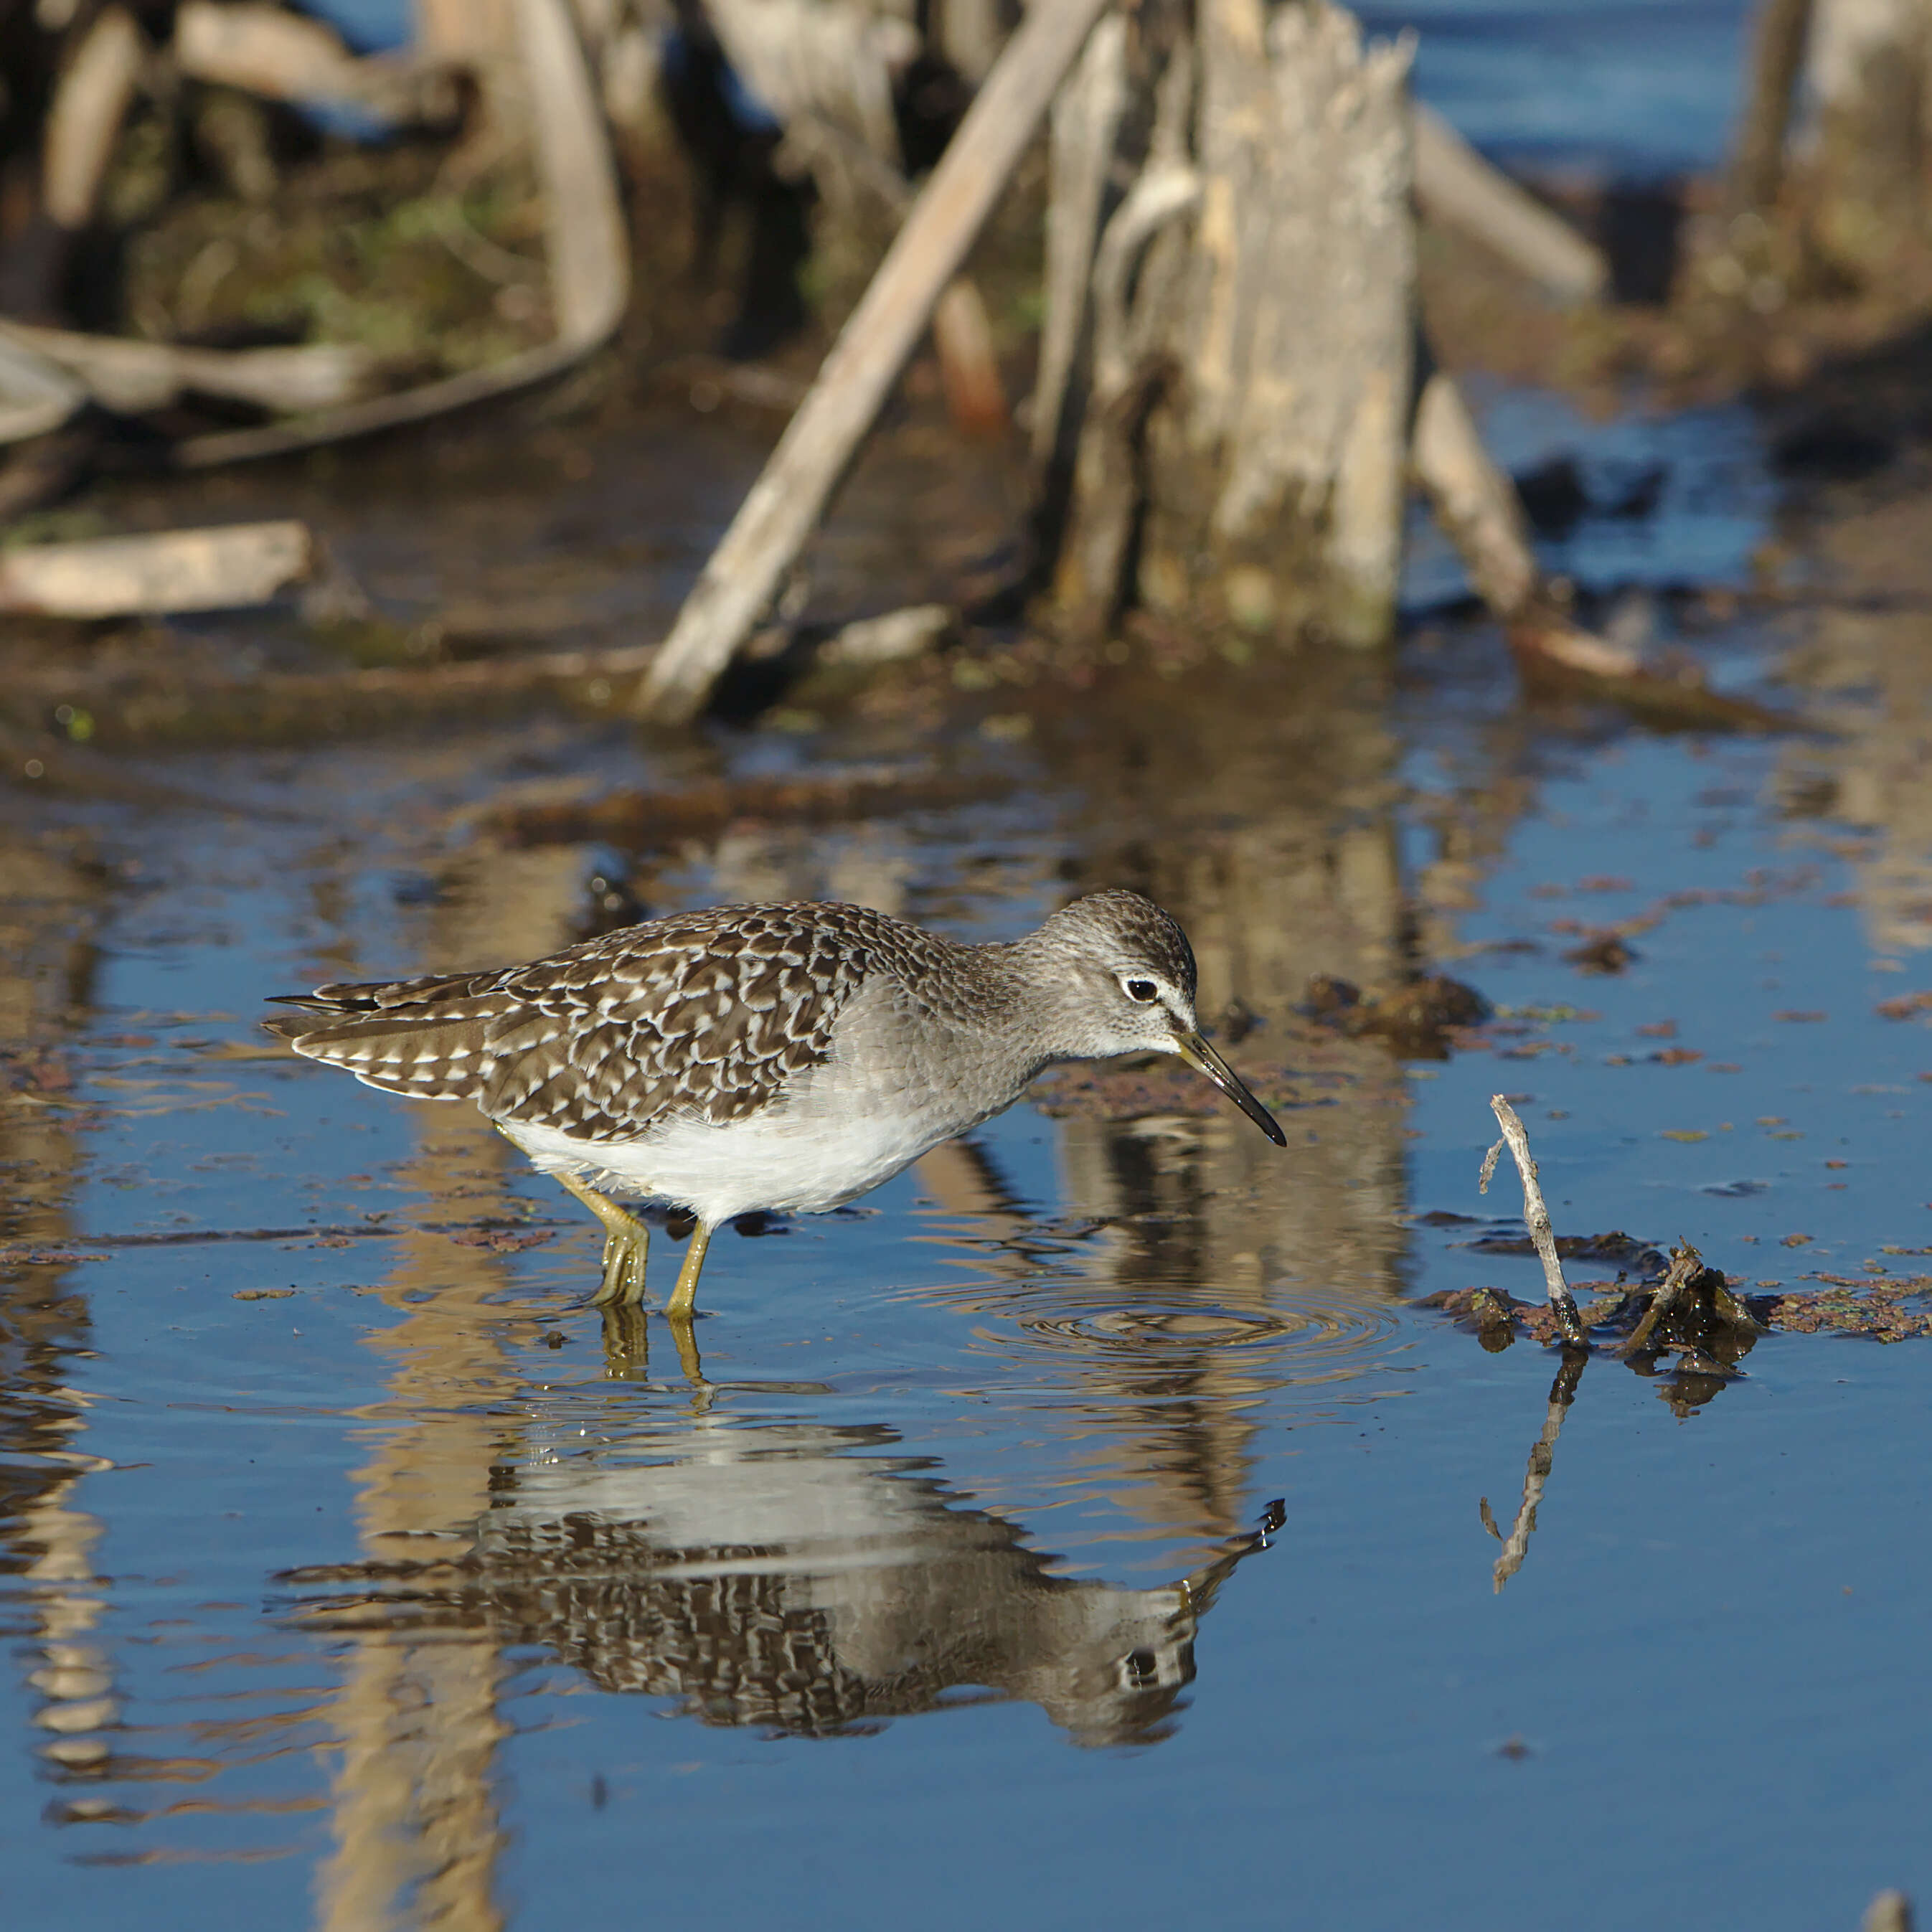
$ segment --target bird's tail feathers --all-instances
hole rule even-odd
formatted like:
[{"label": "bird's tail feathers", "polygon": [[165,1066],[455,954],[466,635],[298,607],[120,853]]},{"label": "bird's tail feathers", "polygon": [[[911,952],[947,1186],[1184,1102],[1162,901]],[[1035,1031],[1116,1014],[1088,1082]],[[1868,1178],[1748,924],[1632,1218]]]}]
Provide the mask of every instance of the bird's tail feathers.
[{"label": "bird's tail feathers", "polygon": [[305,1008],[303,1016],[278,1016],[262,1022],[268,1032],[288,1042],[298,1054],[348,1070],[367,1085],[419,1099],[472,1100],[481,1094],[494,1060],[488,1037],[490,1021],[500,1019],[515,1002],[494,988],[494,974],[428,976],[401,982],[323,986],[309,994],[282,996],[283,1002]]}]

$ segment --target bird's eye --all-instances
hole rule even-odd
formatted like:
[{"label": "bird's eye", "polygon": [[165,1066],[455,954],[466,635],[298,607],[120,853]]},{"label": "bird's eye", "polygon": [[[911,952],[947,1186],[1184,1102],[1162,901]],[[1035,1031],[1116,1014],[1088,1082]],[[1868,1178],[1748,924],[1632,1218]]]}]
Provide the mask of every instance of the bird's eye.
[{"label": "bird's eye", "polygon": [[1154,1002],[1158,996],[1158,988],[1154,982],[1144,978],[1130,978],[1123,982],[1124,989],[1130,998],[1137,1003],[1148,1004]]}]

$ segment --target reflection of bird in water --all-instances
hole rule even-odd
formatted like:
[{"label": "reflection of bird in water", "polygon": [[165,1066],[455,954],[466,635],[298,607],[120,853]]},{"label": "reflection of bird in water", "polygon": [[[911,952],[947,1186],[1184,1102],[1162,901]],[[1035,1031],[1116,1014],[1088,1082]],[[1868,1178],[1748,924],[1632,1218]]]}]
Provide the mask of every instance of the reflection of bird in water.
[{"label": "reflection of bird in water", "polygon": [[302,1054],[346,1067],[365,1083],[422,1099],[473,1101],[507,1136],[596,1212],[608,1232],[600,1303],[634,1304],[642,1297],[646,1230],[605,1197],[610,1192],[657,1198],[694,1214],[698,1222],[667,1312],[688,1321],[709,1236],[719,1222],[756,1210],[824,1211],[880,1185],[928,1149],[1011,1106],[1050,1060],[1150,1051],[1175,1053],[1216,1083],[1280,1145],[1282,1131],[1198,1033],[1195,960],[1174,920],[1140,894],[1115,890],[1088,895],[1012,944],[959,945],[862,907],[808,904],[711,908],[622,929],[520,968],[368,985],[333,984],[290,999],[310,1016],[268,1023]]},{"label": "reflection of bird in water", "polygon": [[1193,1643],[1199,1619],[1240,1557],[1265,1544],[1264,1532],[1230,1540],[1216,1559],[1173,1584],[1142,1590],[1054,1576],[1012,1525],[958,1503],[918,1460],[879,1453],[897,1440],[890,1430],[792,1425],[690,1426],[632,1445],[654,1460],[614,1465],[582,1457],[499,1469],[495,1505],[477,1525],[472,1549],[454,1562],[319,1568],[283,1580],[308,1586],[365,1582],[368,1591],[310,1600],[304,1621],[332,1628],[482,1629],[505,1645],[545,1644],[602,1689],[675,1697],[704,1722],[826,1736],[942,1707],[967,1688],[1038,1705],[1078,1742],[1094,1745],[1155,1742],[1194,1675]]}]

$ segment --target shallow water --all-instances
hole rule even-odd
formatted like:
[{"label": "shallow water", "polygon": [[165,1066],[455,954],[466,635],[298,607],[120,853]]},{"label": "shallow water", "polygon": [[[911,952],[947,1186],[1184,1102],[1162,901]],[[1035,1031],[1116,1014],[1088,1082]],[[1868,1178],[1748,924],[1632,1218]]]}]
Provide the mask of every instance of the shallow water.
[{"label": "shallow water", "polygon": [[[694,1389],[664,1333],[607,1338],[582,1303],[597,1262],[592,1229],[463,1111],[412,1108],[257,1046],[259,997],[316,977],[534,952],[565,937],[596,854],[567,847],[477,863],[449,814],[507,782],[641,776],[621,736],[560,725],[405,748],[197,761],[194,781],[232,810],[66,820],[106,872],[42,897],[38,952],[75,992],[73,1089],[9,1112],[4,1612],[18,1660],[0,1719],[10,1891],[38,1924],[278,1923],[543,1925],[690,1909],[711,1922],[983,1924],[1157,1923],[1212,1900],[1236,1922],[1513,1923],[1564,1897],[1580,1922],[1848,1924],[1879,1885],[1930,1886],[1917,1797],[1927,1766],[1928,1412],[1920,1348],[1773,1335],[1730,1385],[1591,1363],[1567,1412],[1526,1552],[1501,1591],[1478,1502],[1509,1526],[1546,1417],[1556,1358],[1526,1342],[1495,1357],[1414,1300],[1478,1280],[1534,1293],[1534,1262],[1471,1252],[1472,1217],[1513,1210],[1474,1192],[1492,1090],[1517,1096],[1562,1229],[1688,1238],[1749,1280],[1862,1270],[1932,1240],[1923,1156],[1932,1042],[1873,1010],[1923,958],[1868,945],[1856,889],[1883,832],[1787,815],[1800,747],[1522,728],[1471,635],[1390,710],[1322,710],[1315,769],[1269,774],[1234,721],[1217,831],[1179,784],[1108,793],[1112,738],[1015,754],[1010,799],[802,838],[776,830],[662,866],[654,908],[757,889],[857,890],[964,934],[1011,929],[1149,839],[1152,883],[1202,934],[1208,1002],[1237,990],[1276,1024],[1304,972],[1371,958],[1401,884],[1440,953],[1521,1020],[1483,1051],[1404,1069],[1369,1050],[1285,1112],[1285,1154],[1230,1114],[1115,1124],[1020,1108],[848,1212],[714,1250]],[[1604,924],[1660,907],[1622,976],[1583,978],[1552,926]]]},{"label": "shallow water", "polygon": [[1565,167],[1586,167],[1632,180],[1713,168],[1722,158],[1744,75],[1750,8],[1740,0],[1401,0],[1401,4],[1369,4],[1358,10],[1367,27],[1384,34],[1412,27],[1418,34],[1416,87],[1472,141],[1492,153]]},{"label": "shallow water", "polygon": [[[975,802],[826,829],[746,825],[639,866],[650,910],[742,896],[841,894],[972,938],[1016,931],[1084,884],[1138,884],[1184,916],[1201,951],[1206,1011],[1238,995],[1267,1022],[1240,1051],[1288,1070],[1283,1151],[1228,1112],[1120,1122],[1022,1106],[847,1212],[714,1246],[694,1385],[661,1322],[610,1334],[590,1311],[596,1231],[467,1113],[410,1106],[272,1052],[253,1025],[263,996],[328,978],[528,956],[572,936],[599,848],[488,849],[464,815],[484,800],[689,777],[614,728],[556,722],[297,752],[154,757],[138,771],[212,802],[113,807],[8,794],[0,821],[0,1040],[26,1067],[0,1114],[0,1847],[10,1924],[533,1928],[682,1915],[714,1925],[1299,1924],[1850,1926],[1881,1885],[1932,1893],[1924,1808],[1932,1562],[1926,1348],[1774,1334],[1728,1379],[1592,1361],[1552,1410],[1558,1358],[1525,1341],[1491,1355],[1419,1300],[1479,1282],[1534,1294],[1536,1263],[1468,1245],[1518,1205],[1510,1175],[1476,1192],[1492,1092],[1516,1096],[1561,1231],[1688,1239],[1748,1282],[1917,1270],[1932,1233],[1925,1154],[1932,1038],[1876,1003],[1932,984],[1932,860],[1918,619],[1701,619],[1669,586],[1744,584],[1773,503],[1744,414],[1588,426],[1547,398],[1485,396],[1489,433],[1519,468],[1570,452],[1589,484],[1661,460],[1666,486],[1643,519],[1587,514],[1549,555],[1588,592],[1635,592],[1666,640],[1681,623],[1720,682],[1754,688],[1794,640],[1842,736],[1703,740],[1517,708],[1495,636],[1446,626],[1411,640],[1393,696],[1346,676],[1298,692],[1258,676],[1096,695],[1092,710],[962,752],[988,788]],[[676,477],[700,510],[665,512],[664,439],[646,429],[532,529],[509,485],[436,508],[432,560],[382,494],[310,509],[378,592],[400,602],[456,555],[532,608],[549,557],[628,623],[668,610],[752,452],[719,438]],[[1309,1041],[1292,1014],[1310,974],[1382,978],[1414,944],[1504,1009],[1484,1047],[1433,1063]],[[904,754],[883,728],[723,739],[701,756],[738,773]],[[1618,922],[1636,956],[1619,976],[1588,977],[1563,952]],[[1737,10],[1641,8],[1660,49]],[[830,549],[855,579],[869,567],[850,518]],[[1411,601],[1448,592],[1420,559]]]}]

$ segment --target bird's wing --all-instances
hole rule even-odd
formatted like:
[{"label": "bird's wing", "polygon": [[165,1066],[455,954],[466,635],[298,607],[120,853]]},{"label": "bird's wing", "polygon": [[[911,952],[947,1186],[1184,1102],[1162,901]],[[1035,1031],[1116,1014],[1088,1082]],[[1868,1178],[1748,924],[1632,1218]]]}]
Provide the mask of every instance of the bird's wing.
[{"label": "bird's wing", "polygon": [[317,1017],[269,1022],[302,1054],[343,1066],[368,1084],[423,1098],[473,1098],[490,1118],[555,1128],[576,1138],[600,1142],[633,1138],[674,1108],[718,1124],[744,1117],[773,1099],[788,1081],[826,1058],[837,1015],[863,979],[891,921],[854,908],[802,904],[726,908],[678,915],[604,935],[524,966],[472,975],[431,976],[384,985],[332,985],[297,1000]]}]

